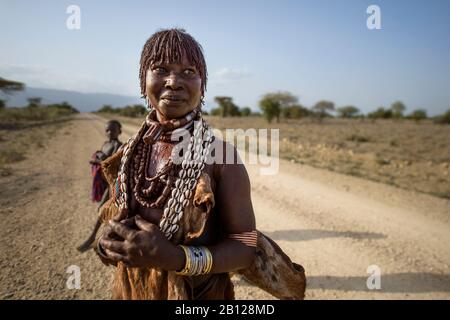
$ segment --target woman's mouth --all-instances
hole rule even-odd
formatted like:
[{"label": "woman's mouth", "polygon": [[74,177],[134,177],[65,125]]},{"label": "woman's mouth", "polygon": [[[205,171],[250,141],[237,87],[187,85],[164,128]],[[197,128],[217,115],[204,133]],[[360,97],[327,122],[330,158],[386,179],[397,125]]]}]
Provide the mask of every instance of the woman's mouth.
[{"label": "woman's mouth", "polygon": [[162,103],[168,106],[178,106],[184,103],[185,101],[185,99],[182,99],[178,97],[165,97],[161,98]]},{"label": "woman's mouth", "polygon": [[160,99],[165,100],[171,102],[180,102],[185,100],[180,96],[164,96]]}]

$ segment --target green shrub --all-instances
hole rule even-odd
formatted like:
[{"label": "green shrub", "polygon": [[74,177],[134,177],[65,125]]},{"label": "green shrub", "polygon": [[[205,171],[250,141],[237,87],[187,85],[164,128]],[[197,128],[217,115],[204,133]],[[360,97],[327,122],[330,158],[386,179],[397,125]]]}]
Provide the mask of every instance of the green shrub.
[{"label": "green shrub", "polygon": [[388,109],[387,110],[382,107],[379,107],[377,110],[368,114],[368,117],[374,119],[389,119],[393,117],[393,115],[392,110]]},{"label": "green shrub", "polygon": [[419,122],[419,121],[427,118],[427,114],[425,110],[421,109],[417,109],[419,110],[414,110],[409,116],[408,114],[408,118],[417,121],[415,122]]},{"label": "green shrub", "polygon": [[35,121],[54,120],[63,117],[71,115],[79,112],[74,108],[66,103],[61,104],[54,104],[42,107],[31,106],[27,107],[19,108],[15,107],[11,108],[6,108],[0,109],[0,121]]},{"label": "green shrub", "polygon": [[248,107],[244,107],[240,109],[240,112],[241,116],[248,117],[246,116],[250,116],[251,112],[251,109]]},{"label": "green shrub", "polygon": [[132,118],[140,117],[144,116],[147,112],[147,110],[144,105],[138,104],[134,104],[136,105],[130,105],[120,108],[113,108],[113,107],[109,105],[105,105],[96,112],[103,113],[105,113],[116,114],[127,117],[134,117]]},{"label": "green shrub", "polygon": [[437,118],[435,121],[436,123],[443,124],[450,124],[450,109],[446,111],[447,112]]}]

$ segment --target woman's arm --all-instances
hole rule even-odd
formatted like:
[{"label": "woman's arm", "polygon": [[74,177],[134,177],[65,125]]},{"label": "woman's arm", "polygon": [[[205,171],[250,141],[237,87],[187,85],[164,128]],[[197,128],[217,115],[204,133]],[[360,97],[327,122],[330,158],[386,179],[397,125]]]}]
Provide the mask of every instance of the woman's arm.
[{"label": "woman's arm", "polygon": [[[216,178],[218,186],[215,196],[216,201],[215,214],[219,214],[222,227],[226,234],[238,234],[255,230],[255,219],[251,201],[251,191],[249,178],[246,170],[244,164],[222,164],[219,168]],[[248,267],[252,263],[255,251],[255,247],[250,247],[237,240],[226,239],[213,246],[207,246],[211,253],[213,258],[213,264],[210,273],[221,273],[234,271]],[[179,246],[178,249],[171,257],[172,270],[181,270],[185,265],[185,253]],[[237,151],[235,154],[237,160]]]},{"label": "woman's arm", "polygon": [[[251,199],[251,191],[249,178],[246,170],[243,164],[236,163],[234,164],[224,164],[220,166],[218,183],[218,187],[215,195],[216,203],[216,213],[219,214],[222,227],[226,234],[238,234],[255,230],[255,219]],[[213,256],[213,267],[211,272],[218,273],[238,270],[247,267],[252,263],[255,251],[255,248],[246,245],[236,240],[226,239],[216,245],[209,248]],[[237,160],[238,155],[234,148],[235,156]]]},{"label": "woman's arm", "polygon": [[[186,265],[185,254],[182,248],[174,245],[164,237],[157,225],[152,224],[136,215],[136,225],[140,230],[134,230],[120,223],[111,222],[112,231],[122,237],[125,241],[119,241],[107,238],[101,239],[100,243],[108,256],[115,261],[121,261],[129,267],[157,267],[167,270],[180,270]],[[229,164],[217,165],[217,173],[215,177],[218,185],[215,196],[216,201],[215,214],[219,215],[223,230],[231,235],[255,230],[255,220],[251,200],[249,179],[244,164]],[[208,247],[212,254],[213,262],[211,273],[220,273],[233,271],[245,268],[251,264],[253,260],[255,249],[236,240],[225,239],[219,243]],[[237,157],[237,152],[233,149]]]}]

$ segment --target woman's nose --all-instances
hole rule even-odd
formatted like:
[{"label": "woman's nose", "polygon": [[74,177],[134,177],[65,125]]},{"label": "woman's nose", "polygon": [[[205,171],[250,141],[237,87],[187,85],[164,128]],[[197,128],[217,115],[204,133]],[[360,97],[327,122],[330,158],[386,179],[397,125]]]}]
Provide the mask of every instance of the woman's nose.
[{"label": "woman's nose", "polygon": [[174,74],[176,73],[171,73],[167,78],[165,84],[166,88],[169,88],[173,90],[177,90],[181,88],[181,86],[178,75]]}]

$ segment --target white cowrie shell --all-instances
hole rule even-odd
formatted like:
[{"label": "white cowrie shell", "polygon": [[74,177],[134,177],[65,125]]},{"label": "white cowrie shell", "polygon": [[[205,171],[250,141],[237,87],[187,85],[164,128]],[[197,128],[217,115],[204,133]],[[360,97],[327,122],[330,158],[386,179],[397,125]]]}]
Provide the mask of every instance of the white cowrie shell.
[{"label": "white cowrie shell", "polygon": [[160,224],[160,229],[164,230],[165,229],[166,229],[167,220],[163,219],[165,220],[161,219],[160,223],[159,226]]},{"label": "white cowrie shell", "polygon": [[[163,215],[163,217],[168,215],[170,211],[170,208],[166,207],[164,210]],[[162,217],[161,219],[163,219]]]},{"label": "white cowrie shell", "polygon": [[175,201],[175,200],[176,199],[172,198],[167,202],[167,206],[168,208],[167,209],[173,206],[173,205]]}]

